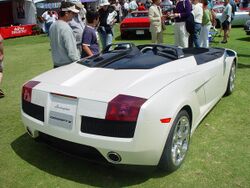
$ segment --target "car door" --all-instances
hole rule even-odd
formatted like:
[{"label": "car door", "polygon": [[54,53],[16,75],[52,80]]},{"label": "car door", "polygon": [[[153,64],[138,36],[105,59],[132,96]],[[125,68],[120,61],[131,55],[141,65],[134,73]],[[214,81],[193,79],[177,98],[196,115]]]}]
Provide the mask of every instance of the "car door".
[{"label": "car door", "polygon": [[204,88],[206,100],[206,103],[207,105],[211,103],[215,100],[219,98],[223,92],[223,83],[225,70],[223,58],[219,58],[205,64],[204,65],[204,70],[205,70],[203,78],[204,80]]}]

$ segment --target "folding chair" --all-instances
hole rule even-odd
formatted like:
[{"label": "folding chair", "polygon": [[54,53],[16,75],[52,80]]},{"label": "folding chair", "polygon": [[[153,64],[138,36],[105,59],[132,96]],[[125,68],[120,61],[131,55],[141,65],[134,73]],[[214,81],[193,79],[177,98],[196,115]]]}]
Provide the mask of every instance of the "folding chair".
[{"label": "folding chair", "polygon": [[215,37],[219,36],[218,35],[218,31],[213,25],[210,29],[208,39],[209,37],[209,42],[213,42]]}]

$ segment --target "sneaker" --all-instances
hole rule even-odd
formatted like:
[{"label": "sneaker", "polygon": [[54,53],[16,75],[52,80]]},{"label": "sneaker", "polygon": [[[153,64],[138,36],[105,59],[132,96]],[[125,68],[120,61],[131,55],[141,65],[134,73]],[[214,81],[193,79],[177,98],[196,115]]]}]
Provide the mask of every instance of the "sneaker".
[{"label": "sneaker", "polygon": [[0,89],[0,98],[3,98],[5,96],[3,91]]}]

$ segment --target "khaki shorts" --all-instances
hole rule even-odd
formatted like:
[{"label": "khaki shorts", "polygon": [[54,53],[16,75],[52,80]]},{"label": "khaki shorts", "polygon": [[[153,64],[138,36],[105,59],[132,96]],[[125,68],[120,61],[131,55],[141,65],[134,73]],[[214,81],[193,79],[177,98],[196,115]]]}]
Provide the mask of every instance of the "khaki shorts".
[{"label": "khaki shorts", "polygon": [[0,72],[3,72],[3,61],[0,61]]}]

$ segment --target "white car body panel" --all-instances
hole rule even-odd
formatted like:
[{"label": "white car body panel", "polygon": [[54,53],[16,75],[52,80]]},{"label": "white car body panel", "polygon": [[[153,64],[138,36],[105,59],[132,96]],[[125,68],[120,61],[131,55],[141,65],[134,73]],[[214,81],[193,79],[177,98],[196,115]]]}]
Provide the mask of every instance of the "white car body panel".
[{"label": "white car body panel", "polygon": [[[227,85],[230,68],[236,57],[228,57],[225,53],[222,57],[201,65],[197,65],[195,58],[191,56],[173,61],[151,69],[140,69],[118,70],[103,68],[91,68],[75,63],[59,68],[51,70],[32,79],[41,82],[32,89],[32,94],[31,103],[44,107],[44,122],[38,120],[30,116],[21,109],[22,119],[25,126],[34,137],[40,132],[65,140],[84,145],[93,147],[97,149],[108,162],[115,163],[107,157],[107,153],[111,151],[117,152],[122,158],[121,164],[152,165],[158,165],[167,138],[173,122],[179,111],[185,106],[189,106],[192,111],[192,128],[191,133],[193,133],[199,123],[211,108],[218,102],[225,92]],[[108,103],[119,94],[134,96],[147,99],[140,109],[133,138],[123,138],[104,136],[85,133],[81,132],[81,117],[84,116],[101,119],[105,119]],[[72,127],[67,128],[67,123],[61,127],[61,125],[52,125],[53,120],[49,119],[49,115],[52,111],[68,115],[73,117]],[[55,93],[77,97],[69,99],[63,96],[52,95],[51,93]],[[168,123],[160,123],[162,118],[171,118],[172,120]]]}]

